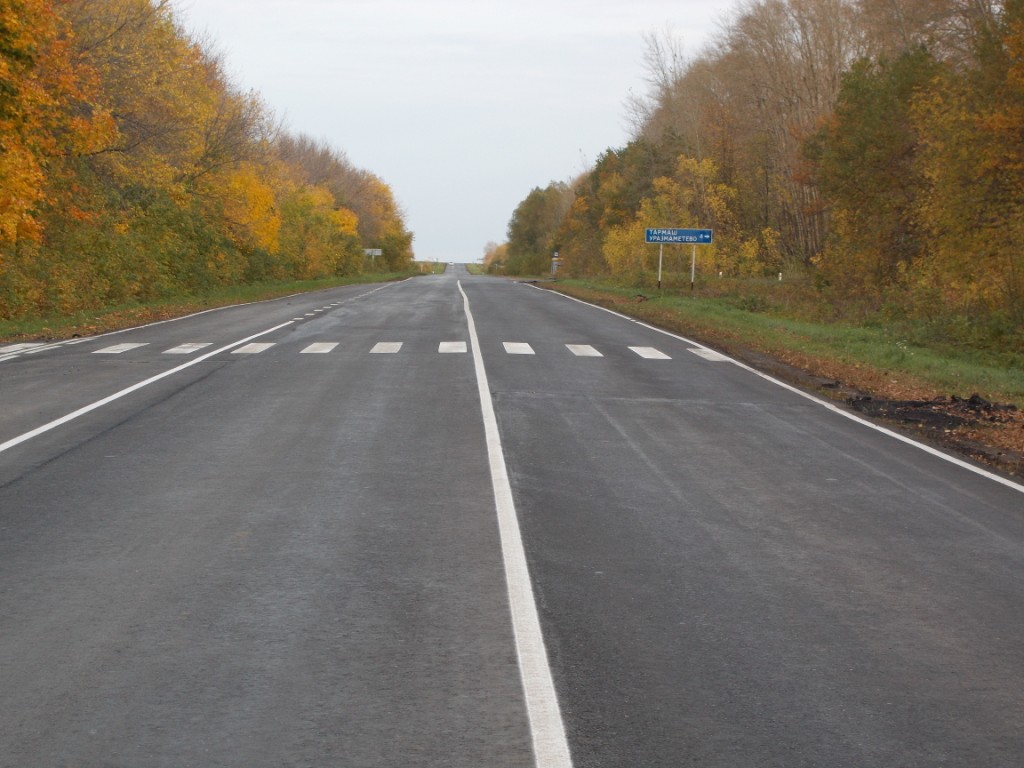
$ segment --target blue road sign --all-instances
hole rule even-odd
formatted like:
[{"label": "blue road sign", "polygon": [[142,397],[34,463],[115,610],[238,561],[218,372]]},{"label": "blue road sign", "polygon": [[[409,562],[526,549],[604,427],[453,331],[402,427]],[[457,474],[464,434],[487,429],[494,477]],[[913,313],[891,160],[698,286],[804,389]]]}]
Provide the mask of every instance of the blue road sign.
[{"label": "blue road sign", "polygon": [[649,243],[672,243],[695,244],[711,244],[713,240],[713,229],[685,229],[663,228],[647,228],[645,241]]}]

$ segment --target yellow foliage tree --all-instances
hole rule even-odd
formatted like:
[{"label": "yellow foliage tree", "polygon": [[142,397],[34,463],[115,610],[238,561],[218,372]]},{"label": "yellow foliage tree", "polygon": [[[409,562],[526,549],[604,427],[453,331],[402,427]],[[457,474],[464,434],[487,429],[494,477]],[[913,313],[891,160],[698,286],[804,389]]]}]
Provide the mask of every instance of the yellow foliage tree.
[{"label": "yellow foliage tree", "polygon": [[223,198],[225,219],[229,234],[236,246],[245,250],[260,249],[270,253],[277,253],[279,246],[279,234],[282,221],[277,209],[275,192],[258,168],[245,164],[228,174]]},{"label": "yellow foliage tree", "polygon": [[1003,34],[987,46],[982,46],[977,69],[965,73],[949,67],[926,93],[919,94],[913,110],[922,141],[919,165],[927,185],[917,213],[928,241],[925,255],[914,267],[913,286],[920,309],[957,314],[972,321],[1001,316],[1019,327],[1024,321],[1024,228],[1021,224],[1021,201],[1024,197],[1024,151],[1021,139],[1024,134],[1024,3],[1008,3]]}]

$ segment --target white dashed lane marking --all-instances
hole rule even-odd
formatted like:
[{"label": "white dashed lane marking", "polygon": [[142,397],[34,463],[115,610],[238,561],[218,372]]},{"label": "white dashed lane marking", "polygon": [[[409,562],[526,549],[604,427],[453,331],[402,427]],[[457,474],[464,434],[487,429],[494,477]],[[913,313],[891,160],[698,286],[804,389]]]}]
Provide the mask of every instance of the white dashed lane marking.
[{"label": "white dashed lane marking", "polygon": [[723,355],[712,350],[704,348],[690,348],[689,351],[705,360],[712,362],[727,362],[730,360]]},{"label": "white dashed lane marking", "polygon": [[574,355],[578,357],[586,357],[599,358],[604,356],[592,346],[588,345],[581,345],[567,344],[566,347]]},{"label": "white dashed lane marking", "polygon": [[336,343],[314,343],[301,350],[301,354],[329,354],[338,344]]},{"label": "white dashed lane marking", "polygon": [[669,360],[672,358],[654,347],[639,347],[631,346],[628,348],[642,358],[652,360]]},{"label": "white dashed lane marking", "polygon": [[259,354],[274,346],[274,343],[251,343],[234,350],[233,350],[231,354]]},{"label": "white dashed lane marking", "polygon": [[[25,354],[30,354],[47,345],[25,343],[0,347],[0,360]],[[166,349],[162,354],[171,355],[190,355],[211,346],[212,342],[188,342]],[[574,356],[584,358],[603,358],[604,354],[590,344],[564,344],[565,348]],[[648,360],[672,360],[670,356],[656,348],[645,346],[629,346],[628,349],[641,358]],[[533,356],[537,354],[530,343],[504,341],[502,345],[505,353],[510,355]],[[299,354],[319,354],[324,355],[334,353],[339,346],[339,342],[315,342],[299,350]],[[467,341],[440,341],[437,347],[437,354],[464,354],[468,352]],[[92,354],[123,354],[150,345],[146,343],[123,343],[96,350]],[[405,346],[405,342],[383,341],[377,343],[368,351],[372,354],[398,354]],[[233,350],[230,354],[249,355],[261,353],[276,345],[273,343],[251,343]],[[707,361],[714,362],[730,361],[726,357],[708,348],[689,348],[691,353]]]},{"label": "white dashed lane marking", "polygon": [[186,355],[191,354],[207,347],[212,346],[212,343],[207,343],[185,343],[167,350],[162,354]]},{"label": "white dashed lane marking", "polygon": [[93,354],[122,354],[140,347],[147,346],[149,343],[123,343],[94,351]]},{"label": "white dashed lane marking", "polygon": [[532,347],[528,343],[514,342],[503,342],[503,346],[508,354],[517,355],[534,355],[535,353]]}]

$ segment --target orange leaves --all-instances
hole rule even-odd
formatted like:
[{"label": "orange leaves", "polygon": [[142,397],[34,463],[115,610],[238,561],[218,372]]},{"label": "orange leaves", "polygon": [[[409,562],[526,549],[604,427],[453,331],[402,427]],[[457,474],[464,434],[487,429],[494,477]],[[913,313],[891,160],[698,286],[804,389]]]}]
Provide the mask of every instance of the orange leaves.
[{"label": "orange leaves", "polygon": [[21,237],[36,239],[39,234],[36,222],[30,215],[32,208],[40,198],[44,179],[42,170],[34,154],[18,141],[6,140],[4,150],[0,155],[0,241],[12,242]]},{"label": "orange leaves", "polygon": [[49,177],[45,168],[51,157],[88,153],[106,144],[117,130],[107,111],[93,107],[98,82],[94,71],[76,61],[73,52],[74,36],[66,21],[55,12],[53,4],[44,0],[13,0],[0,9],[0,131],[3,152],[0,156],[0,245],[24,238],[39,239],[43,227],[35,213],[37,206],[47,198]]}]

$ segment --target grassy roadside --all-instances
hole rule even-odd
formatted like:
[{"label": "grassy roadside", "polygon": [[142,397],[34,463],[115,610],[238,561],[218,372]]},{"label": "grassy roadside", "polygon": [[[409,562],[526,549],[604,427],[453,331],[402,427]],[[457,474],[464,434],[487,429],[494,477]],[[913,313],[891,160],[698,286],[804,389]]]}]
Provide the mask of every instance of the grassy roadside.
[{"label": "grassy roadside", "polygon": [[260,301],[347,285],[393,281],[421,274],[418,268],[413,271],[397,273],[376,273],[309,281],[272,282],[230,287],[202,294],[94,311],[81,312],[66,316],[25,320],[0,320],[0,341],[9,342],[35,340],[52,340],[99,334],[182,316],[213,308]]},{"label": "grassy roadside", "polygon": [[638,297],[637,291],[572,280],[552,283],[546,287],[605,306],[704,342],[728,352],[741,353],[746,350],[772,356],[797,367],[812,366],[817,376],[842,379],[847,384],[895,399],[921,396],[978,394],[986,399],[1012,403],[1024,409],[1024,369],[1001,365],[996,356],[973,351],[936,350],[912,344],[883,328],[814,323],[740,309],[728,302],[712,298],[671,295]]},{"label": "grassy roadside", "polygon": [[538,281],[540,286],[597,304],[704,343],[770,373],[826,397],[850,401],[862,411],[910,429],[917,435],[1015,474],[1024,474],[1024,387],[1024,367],[1006,362],[1014,359],[995,352],[929,347],[909,343],[890,329],[810,322],[739,308],[726,299],[705,296],[640,294],[635,290],[576,280],[561,280],[556,282]]}]

